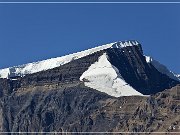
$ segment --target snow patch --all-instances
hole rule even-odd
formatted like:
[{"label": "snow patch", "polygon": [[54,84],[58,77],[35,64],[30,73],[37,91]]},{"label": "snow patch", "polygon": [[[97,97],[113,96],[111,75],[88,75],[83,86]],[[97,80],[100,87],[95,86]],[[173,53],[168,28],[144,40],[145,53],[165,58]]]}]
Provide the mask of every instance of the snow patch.
[{"label": "snow patch", "polygon": [[172,79],[179,81],[180,81],[180,77],[177,76],[179,75],[177,75],[171,71],[164,65],[155,60],[151,57],[149,56],[145,56],[146,60],[147,63],[151,63],[157,70],[163,74],[164,74],[171,78]]},{"label": "snow patch", "polygon": [[153,59],[149,56],[145,56],[147,64],[148,62],[149,64],[152,60]]},{"label": "snow patch", "polygon": [[54,58],[49,59],[37,62],[30,63],[18,66],[2,69],[0,71],[0,78],[7,78],[17,76],[25,76],[26,74],[30,74],[38,72],[45,70],[51,69],[57,67],[58,67],[65,64],[70,62],[70,61],[84,57],[91,54],[105,49],[112,48],[121,48],[129,46],[137,45],[140,44],[136,41],[120,41],[118,42],[112,43],[100,46],[94,48],[79,52],[64,56],[60,57]]},{"label": "snow patch", "polygon": [[8,78],[10,74],[10,72],[9,68],[5,68],[7,69],[1,69],[0,72],[0,78]]},{"label": "snow patch", "polygon": [[109,95],[117,97],[123,96],[127,96],[138,95],[143,96],[143,94],[142,94],[137,91],[124,81],[119,72],[117,68],[112,65],[111,64],[108,60],[106,53],[104,53],[100,58],[99,56],[99,60],[90,66],[87,71],[86,71],[81,75],[80,80],[80,81],[84,81],[85,86],[107,93]]},{"label": "snow patch", "polygon": [[179,80],[180,82],[180,75],[179,74],[175,74],[175,75]]}]

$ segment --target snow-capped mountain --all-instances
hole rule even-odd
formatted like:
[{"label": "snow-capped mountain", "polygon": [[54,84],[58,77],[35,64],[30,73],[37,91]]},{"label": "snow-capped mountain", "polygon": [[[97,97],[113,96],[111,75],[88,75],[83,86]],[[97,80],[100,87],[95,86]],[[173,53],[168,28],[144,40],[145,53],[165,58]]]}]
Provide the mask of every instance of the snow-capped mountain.
[{"label": "snow-capped mountain", "polygon": [[164,66],[159,63],[148,56],[144,56],[143,51],[139,42],[134,40],[128,41],[120,41],[100,46],[94,48],[64,56],[27,64],[22,65],[8,68],[0,70],[0,78],[5,78],[11,80],[15,77],[19,76],[18,83],[13,87],[26,87],[30,85],[34,86],[43,85],[52,85],[59,86],[60,84],[64,85],[68,83],[75,83],[73,82],[83,83],[86,87],[91,88],[115,97],[136,95],[140,96],[153,94],[174,86],[179,83],[178,75],[175,75]]}]

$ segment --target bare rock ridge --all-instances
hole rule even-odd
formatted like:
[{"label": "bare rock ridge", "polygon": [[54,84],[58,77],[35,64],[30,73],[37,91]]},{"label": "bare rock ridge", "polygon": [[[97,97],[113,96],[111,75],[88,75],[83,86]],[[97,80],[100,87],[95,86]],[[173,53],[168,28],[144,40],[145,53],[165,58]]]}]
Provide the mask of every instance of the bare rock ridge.
[{"label": "bare rock ridge", "polygon": [[[167,74],[161,71],[149,61],[148,63],[146,56],[144,56],[140,43],[136,41],[121,41],[91,49],[70,55],[25,65],[0,70],[1,77],[0,80],[0,121],[0,132],[51,132],[55,131],[62,132],[114,132],[118,131],[135,132],[153,132],[157,131],[172,132],[180,132],[179,128],[180,124],[180,84],[179,80],[174,79]],[[135,96],[118,95],[118,96],[110,94],[111,90],[117,92],[114,85],[116,81],[119,82],[123,82],[123,86],[118,89],[129,92],[126,86],[130,87],[143,95],[151,95],[149,96],[143,96],[139,95]],[[106,68],[110,68],[110,71],[114,73],[113,76],[108,72],[94,72],[86,78],[80,79],[83,74],[90,71],[95,68],[101,68],[98,62],[103,63]],[[103,79],[101,85],[113,87],[110,91],[101,91],[101,89],[96,89],[96,83],[91,80],[93,78],[98,78]],[[109,80],[107,85],[105,79]],[[106,55],[105,59],[100,59]],[[51,68],[48,64],[52,64]],[[87,82],[91,84],[87,86]],[[35,70],[39,67],[40,70]],[[113,80],[113,83],[108,84]],[[31,70],[33,66],[33,73]],[[115,74],[115,79],[113,78]]]}]

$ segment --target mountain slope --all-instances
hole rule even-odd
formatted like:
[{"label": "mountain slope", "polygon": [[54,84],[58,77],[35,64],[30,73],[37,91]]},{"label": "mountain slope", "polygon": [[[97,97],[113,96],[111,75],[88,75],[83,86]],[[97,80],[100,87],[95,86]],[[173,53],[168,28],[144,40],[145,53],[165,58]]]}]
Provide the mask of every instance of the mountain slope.
[{"label": "mountain slope", "polygon": [[74,84],[75,85],[69,84],[58,88],[58,87],[35,86],[24,89],[23,88],[12,94],[8,97],[1,99],[0,106],[1,113],[0,114],[1,121],[0,130],[4,132],[67,132],[179,132],[180,116],[179,118],[180,105],[178,93],[180,90],[180,86],[175,87],[173,88],[149,97],[136,96],[122,97],[118,98],[112,97],[87,87],[83,86],[83,84]]},{"label": "mountain slope", "polygon": [[80,52],[83,56],[78,54],[77,58],[71,55],[66,56],[67,60],[59,61],[62,65],[53,68],[49,68],[52,61],[46,66],[40,62],[36,64],[41,67],[42,71],[37,70],[33,67],[33,72],[23,72],[28,63],[24,68],[17,67],[9,68],[8,70],[13,68],[22,72],[9,72],[9,75],[1,69],[1,73],[5,73],[4,78],[0,78],[0,132],[162,132],[179,132],[180,120],[179,114],[180,110],[180,86],[178,81],[159,71],[152,63],[148,63],[144,55],[140,44],[136,44],[135,41],[128,41],[124,42],[118,42],[100,47],[94,50],[90,49],[89,53]]},{"label": "mountain slope", "polygon": [[146,58],[147,63],[151,63],[157,70],[163,74],[164,74],[175,80],[180,81],[180,78],[178,77],[179,75],[174,74],[172,71],[168,70],[168,68],[164,65],[155,60],[151,57],[149,56],[145,56]]}]

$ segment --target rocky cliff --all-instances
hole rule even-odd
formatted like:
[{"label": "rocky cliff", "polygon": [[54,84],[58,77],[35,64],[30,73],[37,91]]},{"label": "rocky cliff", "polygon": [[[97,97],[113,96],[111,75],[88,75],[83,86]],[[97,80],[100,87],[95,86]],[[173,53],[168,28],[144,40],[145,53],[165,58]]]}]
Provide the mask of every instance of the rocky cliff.
[{"label": "rocky cliff", "polygon": [[1,99],[0,106],[1,112],[0,117],[1,119],[0,124],[0,128],[2,132],[50,132],[121,132],[179,132],[180,116],[180,85],[148,97],[140,96],[132,96],[115,98],[108,95],[86,87],[82,83],[76,82],[70,83],[72,84],[56,85],[32,86],[24,88],[19,88],[18,91],[14,92],[9,96],[5,96]]}]

